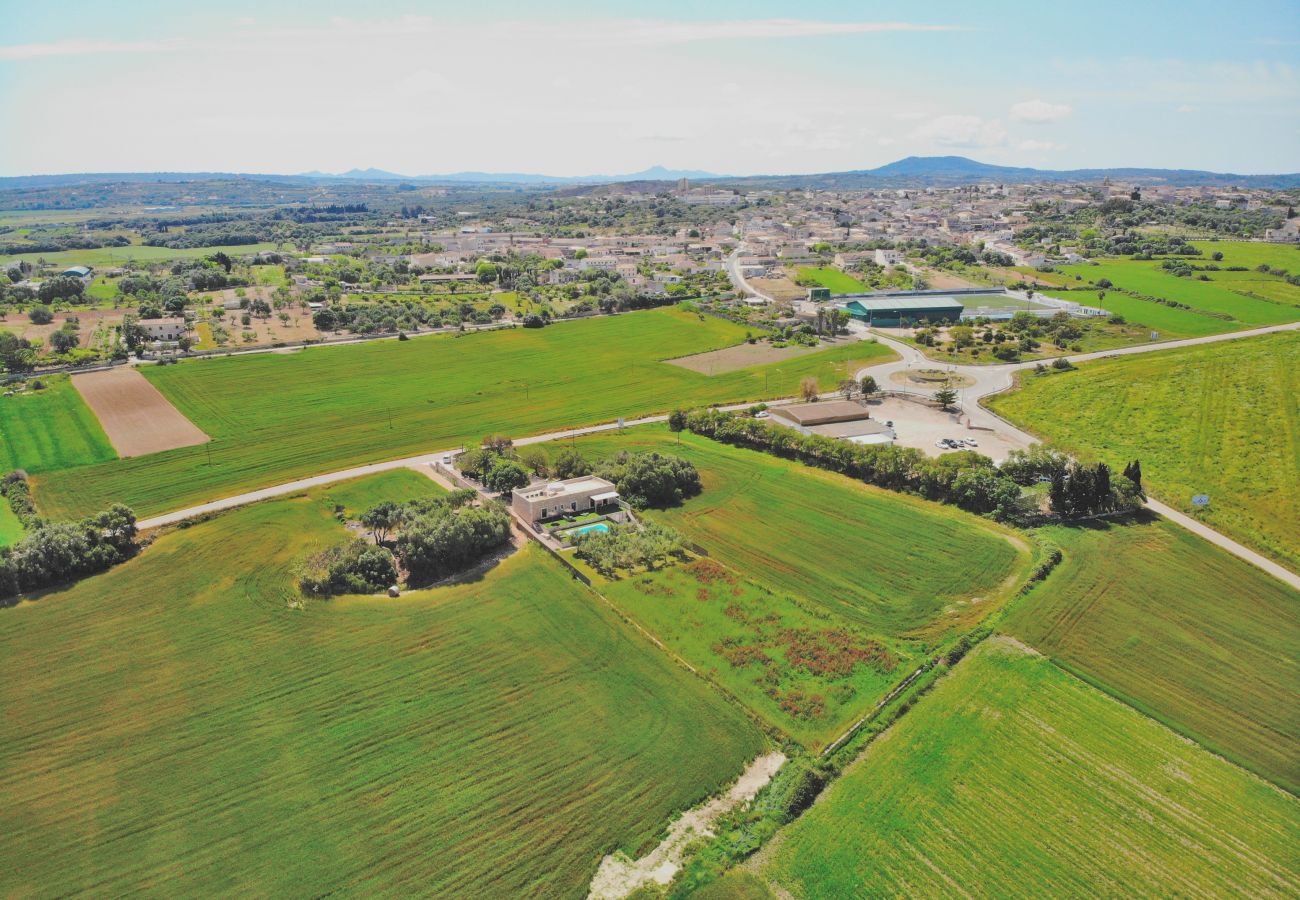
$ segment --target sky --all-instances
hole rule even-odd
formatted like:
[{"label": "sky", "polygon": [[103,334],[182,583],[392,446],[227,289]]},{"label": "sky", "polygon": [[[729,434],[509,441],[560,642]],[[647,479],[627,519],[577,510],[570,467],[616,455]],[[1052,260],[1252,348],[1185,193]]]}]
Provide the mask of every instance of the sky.
[{"label": "sky", "polygon": [[961,155],[992,163],[1055,168],[1134,166],[1205,169],[1250,174],[1300,171],[1300,2],[1099,0],[1087,2],[770,2],[766,0],[476,2],[171,0],[0,0],[0,104],[7,126],[0,135],[0,176],[81,172],[198,171],[280,173],[374,167],[409,175],[478,171],[580,175],[629,173],[654,165],[740,175],[821,172],[869,168],[909,155]]}]

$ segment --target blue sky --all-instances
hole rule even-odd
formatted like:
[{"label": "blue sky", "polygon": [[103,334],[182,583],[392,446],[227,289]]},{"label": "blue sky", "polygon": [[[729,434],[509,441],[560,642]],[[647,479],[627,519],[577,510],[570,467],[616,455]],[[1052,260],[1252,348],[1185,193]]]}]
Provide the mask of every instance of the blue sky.
[{"label": "blue sky", "polygon": [[408,174],[477,170],[568,174],[629,172],[654,164],[735,174],[828,171],[870,167],[907,155],[959,154],[997,163],[1055,168],[1130,165],[1199,168],[1246,173],[1300,171],[1300,5],[1295,2],[890,3],[804,2],[404,2],[81,2],[0,0],[0,104],[13,128],[0,145],[0,175],[90,171],[198,170],[288,172],[374,166]]}]

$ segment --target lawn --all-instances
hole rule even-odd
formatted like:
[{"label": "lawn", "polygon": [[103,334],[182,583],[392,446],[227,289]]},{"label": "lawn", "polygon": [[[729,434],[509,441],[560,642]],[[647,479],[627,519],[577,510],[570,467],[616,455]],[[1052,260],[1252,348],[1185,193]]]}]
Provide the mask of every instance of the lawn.
[{"label": "lawn", "polygon": [[1300,785],[1300,593],[1170,522],[1153,517],[1137,523],[1046,529],[1047,536],[1063,548],[1065,559],[1047,580],[1016,605],[1001,627],[1141,710],[1192,737],[1209,748],[1296,793]]},{"label": "lawn", "polygon": [[711,559],[697,559],[689,563],[613,581],[598,579],[596,588],[629,617],[648,630],[697,669],[723,686],[766,722],[813,750],[831,742],[917,666],[911,649],[894,641],[889,645],[816,603],[774,592]]},{"label": "lawn", "polygon": [[823,266],[819,267],[801,266],[797,268],[796,279],[801,280],[811,280],[823,287],[829,288],[833,293],[851,293],[872,291],[870,287],[854,277],[838,269]]},{"label": "lawn", "polygon": [[903,719],[871,745],[861,759],[802,817],[785,829],[763,874],[794,897],[935,896],[1041,897],[1046,896],[1295,896],[1300,890],[1300,801],[1200,748],[1005,638],[993,638],[970,655]]},{"label": "lawn", "polygon": [[[1106,461],[1116,470],[1134,457],[1141,460],[1145,485],[1155,496],[1300,572],[1300,379],[1294,362],[1300,357],[1300,333],[1282,333],[1083,364],[1076,371],[1045,378],[1024,378],[1018,390],[989,399],[993,410],[1072,453]],[[1190,502],[1198,493],[1210,496],[1210,506],[1197,510]]]},{"label": "lawn", "polygon": [[793,394],[804,376],[816,375],[827,390],[835,385],[853,359],[890,358],[890,351],[878,344],[861,343],[710,377],[659,360],[740,343],[746,329],[721,319],[666,309],[562,323],[543,329],[510,329],[473,334],[425,336],[408,341],[377,341],[297,352],[196,360],[141,370],[180,410],[213,439],[210,444],[51,474],[39,480],[37,502],[50,515],[71,515],[120,499],[144,516],[312,474],[475,442],[490,431],[516,436],[665,411],[679,404],[733,401]]},{"label": "lawn", "polygon": [[581,438],[571,443],[592,461],[622,451],[657,450],[686,457],[700,469],[704,492],[675,509],[650,512],[649,517],[680,530],[723,563],[779,593],[796,595],[889,641],[903,637],[929,647],[976,623],[991,611],[1018,580],[1029,560],[1024,541],[1008,529],[951,507],[872,487],[845,477],[755,451],[730,446],[687,433],[671,435],[664,426],[640,426],[629,430]]},{"label": "lawn", "polygon": [[42,390],[25,390],[14,396],[0,398],[0,470],[7,472],[21,468],[32,474],[117,459],[116,454],[100,424],[66,376],[60,375],[39,378],[47,386]]},{"label": "lawn", "polygon": [[1285,269],[1294,274],[1300,272],[1300,245],[1237,241],[1192,241],[1193,245],[1202,251],[1203,255],[1192,260],[1199,265],[1214,261],[1210,258],[1214,252],[1221,252],[1225,257],[1216,264],[1223,266],[1246,266],[1251,269],[1261,264]]},{"label": "lawn", "polygon": [[302,496],[247,507],[163,536],[131,563],[0,614],[0,832],[0,894],[327,895],[583,896],[603,853],[652,843],[673,812],[692,805],[736,776],[765,743],[754,725],[701,680],[678,668],[532,545],[474,582],[392,598],[339,598],[292,609],[291,567],[309,548],[346,538],[330,511],[341,496],[359,505],[412,490],[408,474],[326,491],[331,501]]}]

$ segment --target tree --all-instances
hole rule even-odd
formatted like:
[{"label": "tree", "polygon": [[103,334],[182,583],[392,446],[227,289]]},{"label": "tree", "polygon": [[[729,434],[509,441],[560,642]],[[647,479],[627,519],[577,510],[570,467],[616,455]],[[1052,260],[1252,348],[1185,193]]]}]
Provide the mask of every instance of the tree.
[{"label": "tree", "polygon": [[138,352],[148,339],[148,334],[140,324],[138,316],[131,314],[126,314],[123,319],[121,330],[122,339],[128,350],[134,353]]},{"label": "tree", "polygon": [[53,320],[53,314],[50,308],[44,305],[32,306],[28,313],[29,319],[33,324],[42,325],[51,323]]},{"label": "tree", "polygon": [[507,453],[513,449],[513,442],[508,436],[498,433],[492,433],[483,437],[480,443],[481,447],[486,450],[499,455]]},{"label": "tree", "polygon": [[59,276],[42,282],[36,293],[43,304],[56,300],[79,298],[84,294],[85,284],[80,278]]},{"label": "tree", "polygon": [[862,377],[859,383],[859,389],[863,396],[866,397],[879,392],[879,386],[874,376],[867,375]]},{"label": "tree", "polygon": [[49,338],[51,347],[56,353],[65,353],[79,346],[79,336],[76,330],[63,328],[52,333]]},{"label": "tree", "polygon": [[670,414],[668,420],[669,430],[674,433],[680,432],[686,428],[687,420],[687,416],[686,412],[680,409],[675,409]]},{"label": "tree", "polygon": [[1142,477],[1140,461],[1136,459],[1125,465],[1122,474],[1137,487],[1141,490],[1142,484]]},{"label": "tree", "polygon": [[228,275],[232,271],[233,264],[231,257],[224,252],[219,251],[211,257],[212,261],[221,266]]},{"label": "tree", "polygon": [[935,392],[934,399],[940,405],[941,409],[947,409],[957,400],[957,392],[950,386],[945,385],[944,387]]},{"label": "tree", "polygon": [[400,505],[391,501],[385,501],[365,511],[360,518],[360,523],[369,529],[376,543],[381,544],[386,542],[391,532],[399,526],[405,517],[405,509]]},{"label": "tree", "polygon": [[807,402],[812,402],[817,400],[819,396],[818,384],[816,378],[810,376],[802,379],[800,386],[800,394],[803,400]]},{"label": "tree", "polygon": [[0,331],[0,363],[6,372],[15,373],[23,373],[31,371],[35,366],[36,352],[34,344],[7,331]]},{"label": "tree", "polygon": [[854,394],[858,390],[859,384],[855,379],[850,378],[839,381],[838,390],[844,396],[845,400],[851,400]]},{"label": "tree", "polygon": [[553,476],[558,479],[562,480],[590,474],[592,470],[590,462],[579,452],[569,447],[558,454],[551,468]]},{"label": "tree", "polygon": [[533,446],[523,451],[520,455],[521,462],[536,475],[544,478],[548,473],[548,456],[540,447]]},{"label": "tree", "polygon": [[477,280],[481,283],[486,284],[496,281],[499,275],[498,269],[496,265],[486,260],[482,260],[477,264],[475,272]]},{"label": "tree", "polygon": [[614,483],[623,499],[633,506],[671,506],[699,493],[703,488],[698,472],[692,463],[679,457],[654,452],[634,454],[624,452],[601,462],[595,469],[596,474]]},{"label": "tree", "polygon": [[500,458],[490,467],[483,480],[484,484],[489,490],[499,493],[507,493],[516,489],[527,486],[531,480],[528,470],[519,462],[512,459]]}]

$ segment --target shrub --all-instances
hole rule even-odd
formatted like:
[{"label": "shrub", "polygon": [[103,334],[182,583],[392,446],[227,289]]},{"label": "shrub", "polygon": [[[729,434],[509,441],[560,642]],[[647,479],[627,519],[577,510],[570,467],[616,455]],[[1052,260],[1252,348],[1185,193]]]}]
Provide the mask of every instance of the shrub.
[{"label": "shrub", "polygon": [[592,464],[575,449],[569,448],[559,453],[551,467],[554,478],[562,480],[590,474],[592,470]]},{"label": "shrub", "polygon": [[636,507],[661,507],[675,505],[703,490],[697,468],[690,462],[682,458],[653,452],[632,454],[625,451],[613,457],[602,461],[595,469],[595,474],[607,479],[616,485],[623,500]]},{"label": "shrub", "polygon": [[528,470],[518,461],[506,458],[497,458],[483,478],[483,483],[489,490],[500,493],[509,493],[515,489],[527,486],[531,480]]},{"label": "shrub", "polygon": [[53,314],[49,306],[37,305],[31,308],[28,313],[30,321],[35,324],[42,325],[51,323],[53,320]]},{"label": "shrub", "polygon": [[385,548],[372,545],[361,539],[356,539],[349,543],[328,549],[309,558],[299,570],[298,585],[304,592],[324,596],[351,593],[374,593],[396,583],[397,575],[393,554]]},{"label": "shrub", "polygon": [[[503,506],[496,504],[455,509],[441,502],[427,504],[428,511],[409,518],[396,542],[397,554],[413,583],[420,584],[446,577],[472,564],[510,539],[510,517]],[[410,508],[419,510],[415,503]]]},{"label": "shrub", "polygon": [[102,571],[128,558],[135,550],[136,524],[134,513],[120,503],[107,510],[74,523],[42,524],[12,547],[0,548],[0,596],[48,587],[73,578]]}]

